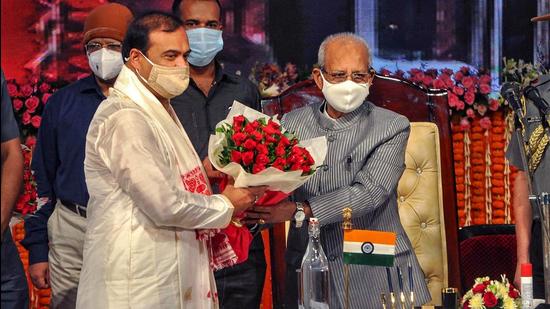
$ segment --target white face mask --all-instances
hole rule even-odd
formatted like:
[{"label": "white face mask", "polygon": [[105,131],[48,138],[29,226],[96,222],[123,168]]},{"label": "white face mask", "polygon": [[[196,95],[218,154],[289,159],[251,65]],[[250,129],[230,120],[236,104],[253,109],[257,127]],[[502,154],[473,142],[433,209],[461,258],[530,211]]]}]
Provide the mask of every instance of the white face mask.
[{"label": "white face mask", "polygon": [[347,80],[343,82],[334,84],[328,82],[321,72],[321,76],[323,80],[323,85],[322,92],[329,105],[333,107],[336,110],[343,113],[348,113],[353,111],[362,105],[369,93],[370,83],[357,83],[350,80]]},{"label": "white face mask", "polygon": [[187,89],[189,82],[189,67],[172,67],[162,66],[154,63],[142,54],[147,61],[152,65],[152,68],[148,79],[146,79],[138,72],[138,76],[152,88],[153,90],[166,99],[170,99],[183,93]]},{"label": "white face mask", "polygon": [[89,65],[94,74],[99,78],[106,81],[111,80],[117,77],[121,70],[123,65],[123,58],[121,53],[116,51],[110,50],[106,48],[102,48],[89,54],[88,55]]}]

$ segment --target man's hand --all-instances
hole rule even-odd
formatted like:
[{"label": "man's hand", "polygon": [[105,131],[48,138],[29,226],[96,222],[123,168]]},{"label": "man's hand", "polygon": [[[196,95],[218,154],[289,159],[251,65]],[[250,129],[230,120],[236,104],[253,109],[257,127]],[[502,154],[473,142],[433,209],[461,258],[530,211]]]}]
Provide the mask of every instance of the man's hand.
[{"label": "man's hand", "polygon": [[261,197],[265,193],[267,186],[254,187],[244,188],[235,188],[232,184],[228,184],[222,194],[231,201],[235,209],[233,215],[233,217],[241,213],[247,209],[253,206],[257,199]]},{"label": "man's hand", "polygon": [[292,219],[294,214],[296,210],[296,203],[286,200],[275,205],[263,207],[259,206],[256,206],[251,209],[246,211],[244,220],[241,221],[246,224],[258,224],[275,223],[284,222]]},{"label": "man's hand", "polygon": [[221,178],[225,175],[223,173],[215,169],[210,161],[208,155],[202,162],[204,167],[208,178]]},{"label": "man's hand", "polygon": [[46,289],[50,287],[49,266],[48,262],[39,262],[41,263],[36,263],[29,266],[29,272],[33,285],[39,289]]}]

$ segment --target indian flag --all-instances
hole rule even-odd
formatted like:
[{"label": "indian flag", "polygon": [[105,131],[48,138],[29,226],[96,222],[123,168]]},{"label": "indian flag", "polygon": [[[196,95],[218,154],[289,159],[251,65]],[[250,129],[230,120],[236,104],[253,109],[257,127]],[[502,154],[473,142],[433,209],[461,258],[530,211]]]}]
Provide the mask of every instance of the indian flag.
[{"label": "indian flag", "polygon": [[392,267],[394,263],[396,238],[396,233],[388,232],[365,230],[344,230],[344,238],[343,251],[344,263],[349,264],[355,264]]}]

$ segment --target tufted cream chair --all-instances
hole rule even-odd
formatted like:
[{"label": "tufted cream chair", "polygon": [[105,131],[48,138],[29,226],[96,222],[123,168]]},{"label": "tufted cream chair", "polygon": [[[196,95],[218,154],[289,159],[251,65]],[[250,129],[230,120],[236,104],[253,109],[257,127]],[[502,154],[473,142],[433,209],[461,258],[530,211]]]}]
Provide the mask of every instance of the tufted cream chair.
[{"label": "tufted cream chair", "polygon": [[441,289],[447,286],[448,279],[447,266],[446,241],[443,214],[443,207],[442,190],[440,168],[439,140],[438,127],[432,122],[413,122],[406,150],[405,164],[406,168],[398,184],[398,203],[400,219],[411,242],[425,276],[432,299],[431,304],[441,305]]}]

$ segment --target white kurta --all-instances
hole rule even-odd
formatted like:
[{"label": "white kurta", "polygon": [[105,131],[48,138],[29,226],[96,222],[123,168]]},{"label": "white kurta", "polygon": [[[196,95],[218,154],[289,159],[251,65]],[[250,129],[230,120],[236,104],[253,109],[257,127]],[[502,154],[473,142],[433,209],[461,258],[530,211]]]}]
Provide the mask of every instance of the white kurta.
[{"label": "white kurta", "polygon": [[[177,140],[158,120],[158,115],[143,107],[143,103],[150,104],[159,110],[160,103],[137,79],[133,72],[124,67],[109,97],[101,104],[92,121],[87,136],[85,166],[86,181],[90,197],[88,205],[88,222],[84,248],[84,257],[78,292],[77,308],[217,308],[215,283],[209,264],[209,254],[206,243],[197,239],[195,229],[227,227],[232,215],[233,208],[230,202],[220,195],[206,195],[191,193],[184,189],[177,150],[187,149],[185,164],[189,170],[194,166],[200,167],[189,171],[197,180],[205,175],[201,163],[180,124],[166,117],[184,133]],[[195,178],[187,176],[186,183],[192,183]]]}]

